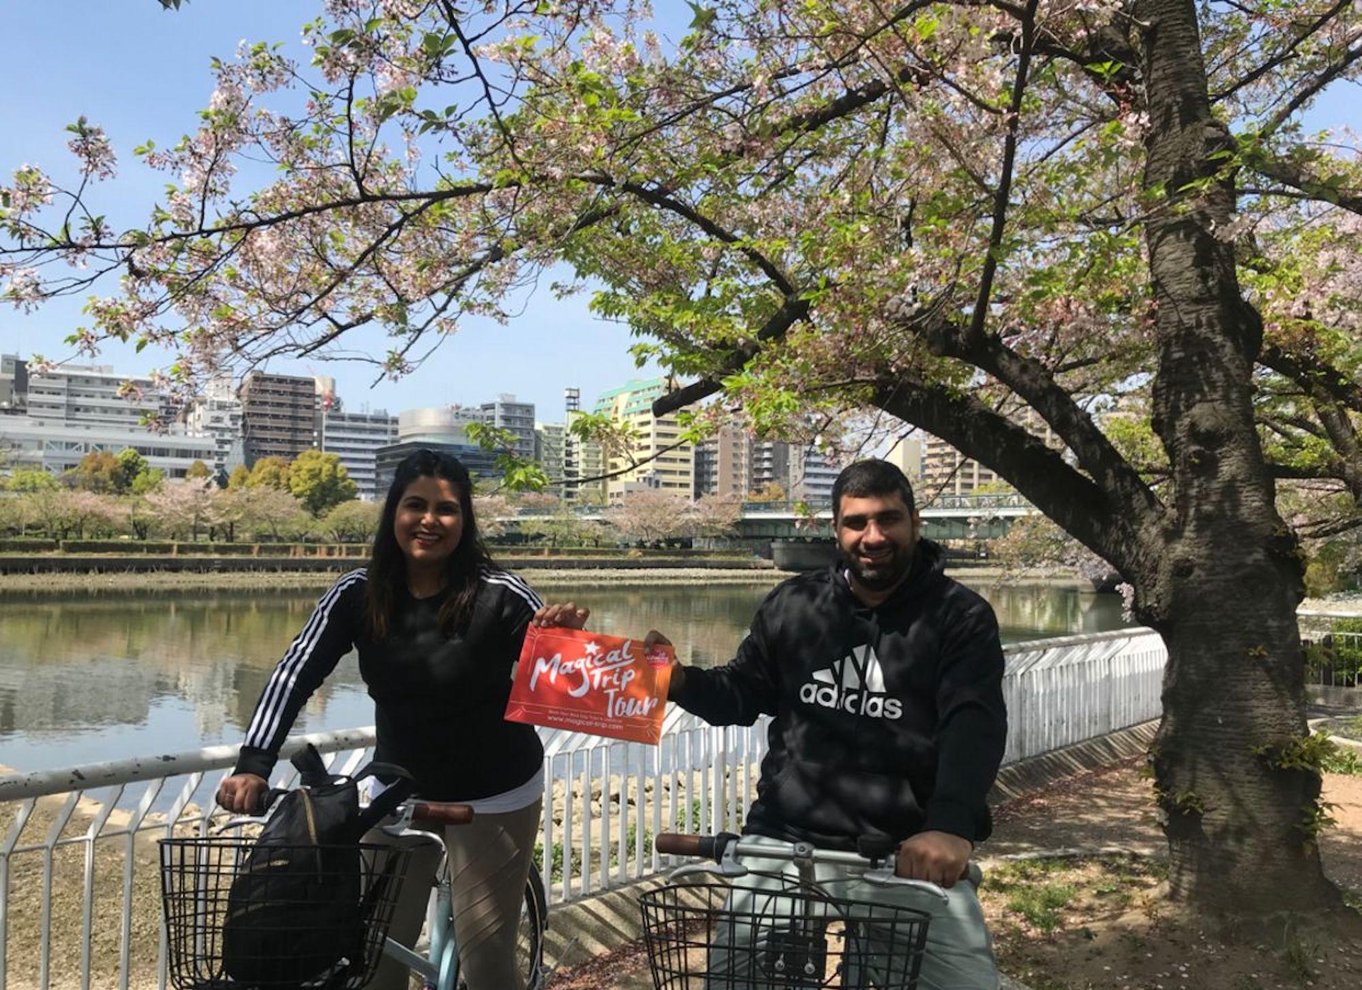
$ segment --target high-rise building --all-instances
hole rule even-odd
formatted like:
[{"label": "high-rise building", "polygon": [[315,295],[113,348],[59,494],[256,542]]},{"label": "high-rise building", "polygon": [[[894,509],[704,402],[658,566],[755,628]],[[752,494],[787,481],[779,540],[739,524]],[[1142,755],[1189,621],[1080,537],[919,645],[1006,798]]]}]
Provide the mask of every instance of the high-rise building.
[{"label": "high-rise building", "polygon": [[565,447],[566,429],[563,424],[535,423],[536,444],[534,460],[548,476],[551,481],[559,481],[565,478]]},{"label": "high-rise building", "polygon": [[565,388],[565,418],[563,452],[563,498],[567,501],[605,501],[605,458],[601,446],[597,443],[580,438],[572,432],[573,423],[584,414],[580,406],[580,390],[574,387]]},{"label": "high-rise building", "polygon": [[380,488],[377,475],[377,454],[379,450],[395,444],[399,436],[399,420],[384,410],[369,412],[346,412],[339,408],[328,409],[324,403],[321,416],[321,448],[324,452],[335,454],[358,489],[359,498],[373,501],[386,493],[386,488]]},{"label": "high-rise building", "polygon": [[751,447],[750,479],[748,483],[748,492],[757,493],[773,490],[777,487],[784,492],[787,499],[792,497],[791,460],[797,461],[797,455],[792,454],[795,448],[790,442],[776,440],[759,440],[753,439]]},{"label": "high-rise building", "polygon": [[790,451],[790,484],[788,492],[790,498],[816,504],[831,502],[833,485],[842,468],[828,455],[811,446],[803,447],[791,446]]},{"label": "high-rise building", "polygon": [[632,434],[630,455],[610,453],[606,471],[614,475],[607,482],[607,497],[614,501],[633,489],[650,488],[678,493],[689,499],[694,494],[694,476],[693,445],[680,442],[681,429],[675,413],[660,417],[652,415],[652,402],[672,388],[667,380],[659,378],[648,380],[631,380],[621,387],[604,393],[597,401],[595,411],[628,428]]},{"label": "high-rise building", "polygon": [[513,394],[501,394],[494,402],[481,403],[480,411],[483,423],[511,432],[516,438],[513,453],[526,460],[533,460],[535,456],[535,407],[533,403],[518,402]]},{"label": "high-rise building", "polygon": [[696,446],[694,453],[694,497],[705,495],[735,495],[741,498],[753,491],[752,456],[756,444],[748,430],[736,423],[722,425],[715,434]]},{"label": "high-rise building", "polygon": [[310,377],[281,375],[252,371],[243,378],[239,391],[242,408],[242,430],[246,465],[251,468],[261,458],[273,456],[291,461],[304,450],[316,447],[318,443],[320,400],[316,379]]}]

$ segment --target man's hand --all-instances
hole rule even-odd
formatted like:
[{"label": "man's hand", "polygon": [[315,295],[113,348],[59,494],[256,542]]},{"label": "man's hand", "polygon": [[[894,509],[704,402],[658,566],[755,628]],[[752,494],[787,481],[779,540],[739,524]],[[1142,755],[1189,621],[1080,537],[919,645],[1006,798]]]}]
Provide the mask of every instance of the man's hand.
[{"label": "man's hand", "polygon": [[898,847],[895,874],[904,878],[928,881],[949,889],[959,880],[967,865],[973,848],[972,843],[962,837],[941,831],[925,831],[912,836]]},{"label": "man's hand", "polygon": [[[668,700],[674,701],[680,691],[685,678],[685,666],[673,660],[670,671],[668,693]],[[656,630],[649,630],[643,642],[643,647],[645,655],[658,645],[669,646],[673,645],[669,638]]]},{"label": "man's hand", "polygon": [[220,785],[216,795],[217,804],[229,812],[240,814],[258,814],[263,811],[263,800],[269,784],[264,778],[252,773],[238,773],[225,778]]},{"label": "man's hand", "polygon": [[590,614],[590,609],[576,606],[574,602],[546,604],[537,610],[532,619],[533,624],[544,627],[563,627],[575,629],[583,629]]}]

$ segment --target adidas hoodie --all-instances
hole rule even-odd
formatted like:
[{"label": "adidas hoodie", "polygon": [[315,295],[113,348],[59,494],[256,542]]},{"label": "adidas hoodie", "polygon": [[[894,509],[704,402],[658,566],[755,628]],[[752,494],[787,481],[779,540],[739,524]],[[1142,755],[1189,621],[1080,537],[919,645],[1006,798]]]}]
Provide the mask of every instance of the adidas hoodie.
[{"label": "adidas hoodie", "polygon": [[712,724],[752,724],[760,714],[772,715],[768,751],[743,831],[833,849],[854,849],[860,835],[898,841],[923,830],[940,830],[979,843],[992,829],[986,798],[1002,758],[1006,734],[1006,714],[1001,689],[1004,662],[996,619],[986,600],[944,575],[941,546],[921,539],[909,578],[881,605],[868,608],[853,595],[843,565],[793,578],[775,588],[759,609],[734,661],[716,670],[688,667],[677,703]]}]

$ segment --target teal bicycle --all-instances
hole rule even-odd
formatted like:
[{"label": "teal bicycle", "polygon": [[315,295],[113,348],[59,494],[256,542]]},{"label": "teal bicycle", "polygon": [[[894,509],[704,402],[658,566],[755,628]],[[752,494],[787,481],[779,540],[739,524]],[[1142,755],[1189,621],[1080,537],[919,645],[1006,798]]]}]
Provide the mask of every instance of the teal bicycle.
[{"label": "teal bicycle", "polygon": [[[461,990],[458,937],[453,921],[450,879],[444,858],[435,876],[424,941],[414,951],[387,936],[410,850],[384,843],[361,843],[361,947],[316,972],[300,966],[299,959],[310,945],[345,942],[351,931],[325,931],[314,903],[301,901],[287,911],[290,952],[275,959],[253,959],[252,969],[262,975],[243,978],[229,974],[224,929],[234,881],[244,872],[256,841],[249,831],[262,819],[244,816],[227,822],[216,835],[168,838],[161,841],[161,875],[169,983],[177,990],[360,990],[372,977],[382,957],[392,957],[421,978],[429,990]],[[541,990],[545,977],[543,955],[547,916],[546,892],[538,870],[532,863],[522,902],[516,946],[518,970],[524,973],[527,990]],[[470,806],[410,800],[399,805],[393,818],[380,827],[391,836],[440,841],[440,831],[428,832],[415,826],[460,825],[473,820]],[[237,912],[251,907],[241,903],[240,887],[231,907]],[[267,893],[269,887],[252,886]],[[277,899],[269,907],[278,911]]]}]

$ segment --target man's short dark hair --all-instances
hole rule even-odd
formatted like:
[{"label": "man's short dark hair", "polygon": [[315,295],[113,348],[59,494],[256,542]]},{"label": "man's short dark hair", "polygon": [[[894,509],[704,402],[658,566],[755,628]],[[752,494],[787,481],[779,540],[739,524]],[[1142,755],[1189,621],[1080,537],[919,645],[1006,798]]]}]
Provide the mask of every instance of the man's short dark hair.
[{"label": "man's short dark hair", "polygon": [[914,495],[910,482],[901,470],[892,463],[877,459],[869,459],[852,463],[841,472],[835,481],[832,490],[832,498],[834,518],[840,518],[840,502],[844,495],[859,498],[898,494],[911,514],[916,511]]}]

